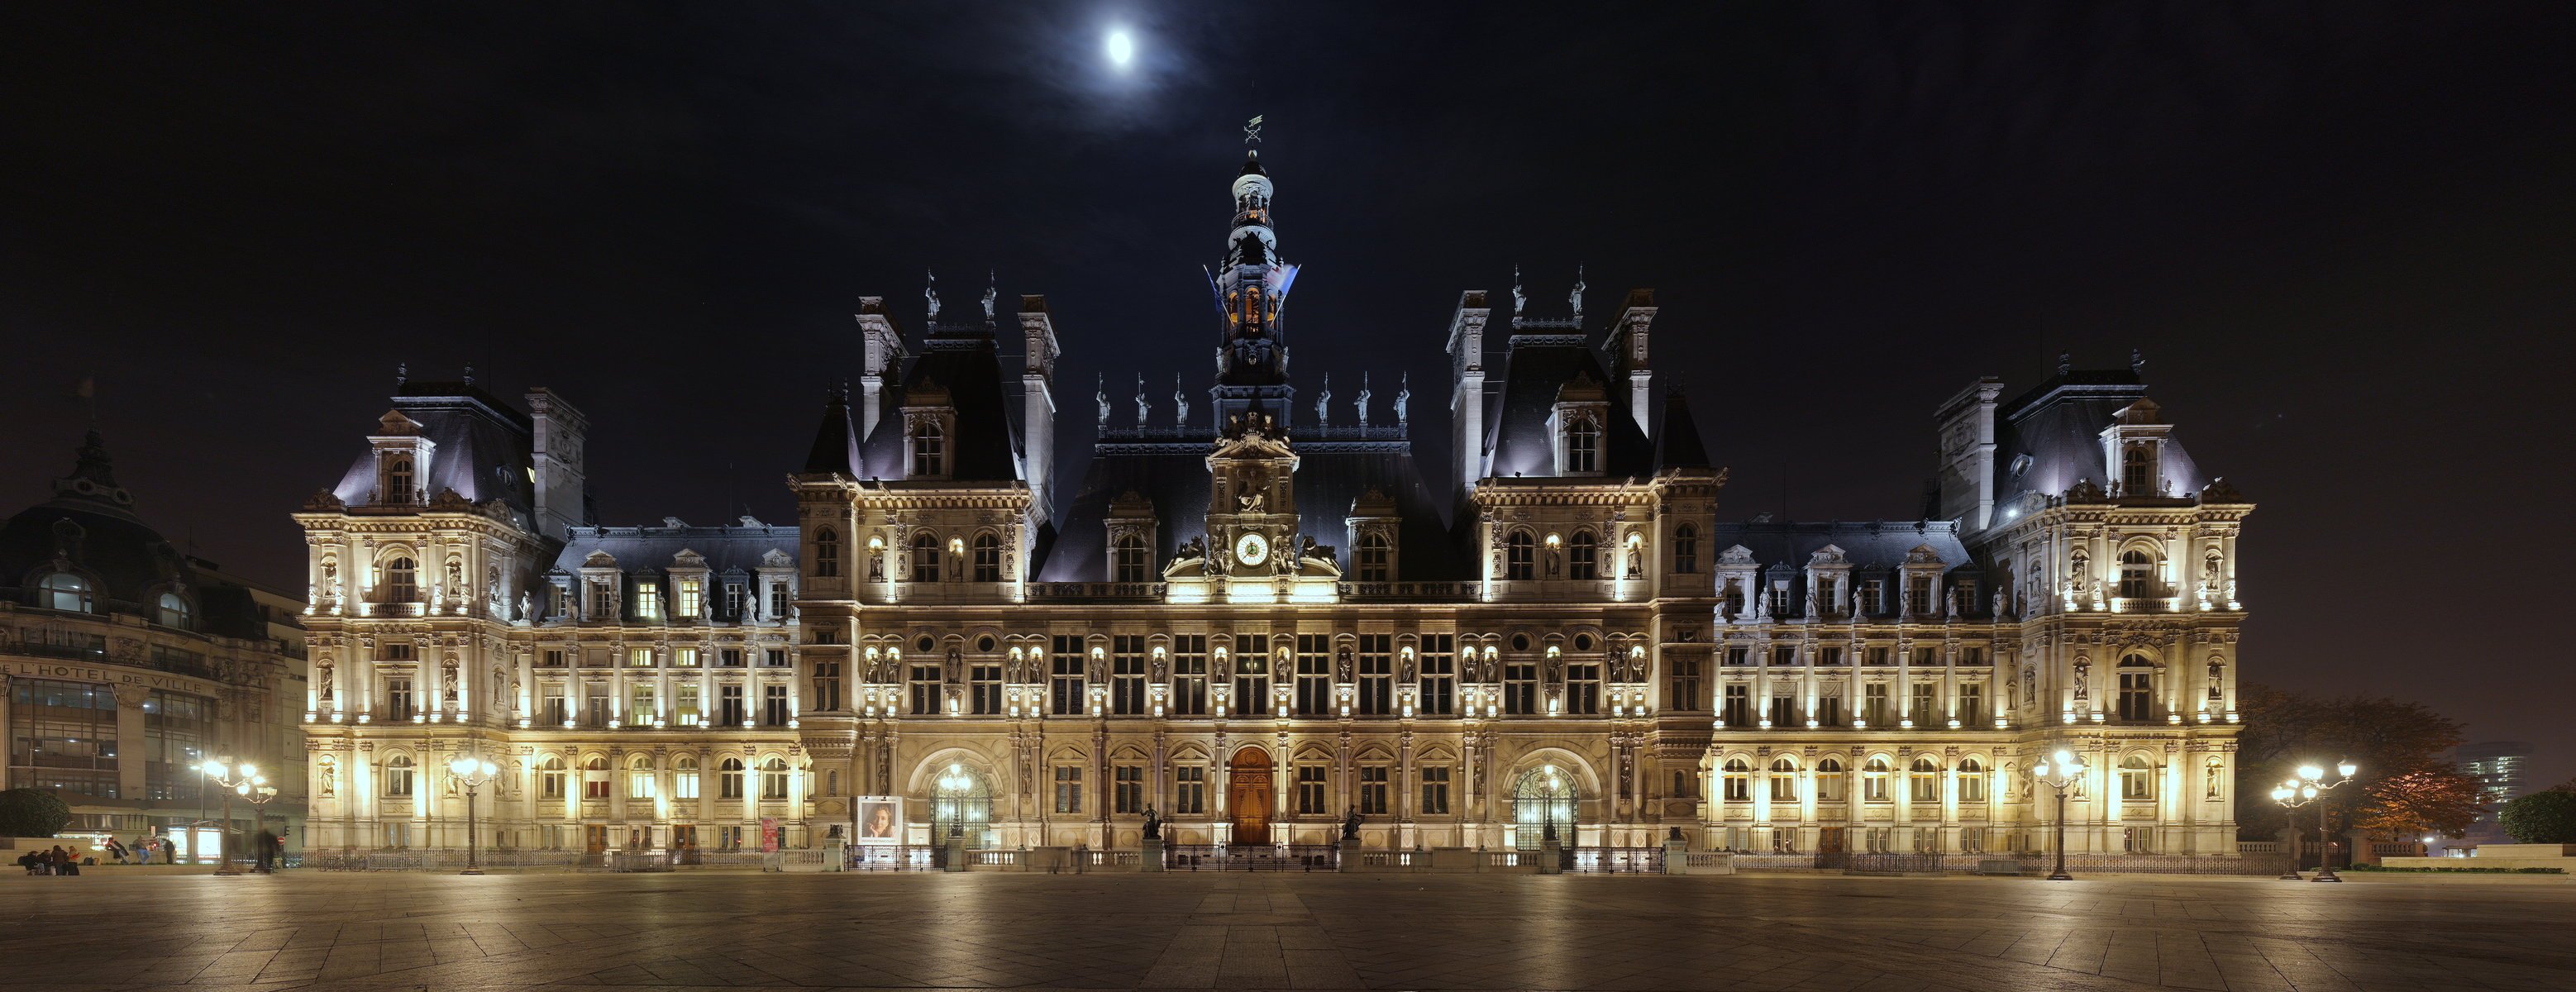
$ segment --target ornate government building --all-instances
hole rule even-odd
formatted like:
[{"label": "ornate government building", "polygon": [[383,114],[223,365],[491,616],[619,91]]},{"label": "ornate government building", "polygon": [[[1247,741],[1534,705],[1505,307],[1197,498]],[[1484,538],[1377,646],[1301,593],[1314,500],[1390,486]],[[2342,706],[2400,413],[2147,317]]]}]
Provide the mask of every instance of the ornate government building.
[{"label": "ornate government building", "polygon": [[1321,843],[1355,810],[1366,847],[1531,847],[1549,826],[1581,847],[1650,847],[1677,828],[1694,846],[1756,851],[2002,852],[2042,848],[2055,794],[2028,774],[2037,756],[2069,748],[2090,762],[2069,793],[2070,846],[2082,852],[2231,853],[2242,498],[2192,461],[2132,367],[2072,369],[2010,397],[1997,379],[1975,381],[1939,408],[1937,518],[1833,524],[1725,519],[1722,485],[1678,389],[1656,390],[1653,293],[1587,315],[1581,282],[1562,306],[1463,292],[1445,331],[1454,485],[1432,489],[1413,456],[1409,389],[1336,403],[1328,380],[1295,376],[1284,308],[1298,270],[1279,256],[1270,176],[1250,156],[1230,185],[1231,225],[1212,275],[1215,379],[1205,390],[1096,399],[1098,438],[1081,479],[1059,478],[1055,455],[1060,333],[1044,297],[957,314],[932,292],[914,329],[871,296],[855,315],[866,363],[827,403],[810,455],[792,476],[796,521],[605,526],[584,501],[586,420],[565,395],[539,388],[516,404],[463,383],[404,382],[345,474],[298,513],[310,548],[312,678],[305,713],[315,847],[462,846],[465,808],[447,761],[469,751],[504,769],[480,799],[483,845],[587,850],[755,846],[767,824],[791,848],[881,837],[922,844],[960,824],[974,846],[1135,847],[1150,807],[1180,844]]}]

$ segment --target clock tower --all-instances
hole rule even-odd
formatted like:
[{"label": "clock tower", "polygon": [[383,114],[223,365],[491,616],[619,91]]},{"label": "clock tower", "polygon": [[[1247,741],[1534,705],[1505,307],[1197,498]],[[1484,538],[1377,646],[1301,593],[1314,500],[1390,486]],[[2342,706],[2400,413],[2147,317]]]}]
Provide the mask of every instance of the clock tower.
[{"label": "clock tower", "polygon": [[1298,268],[1280,259],[1272,214],[1273,185],[1255,153],[1250,151],[1230,188],[1234,212],[1222,259],[1209,270],[1210,287],[1222,319],[1216,358],[1218,372],[1211,408],[1221,430],[1235,416],[1259,410],[1286,427],[1295,394],[1288,377],[1289,350],[1285,342],[1282,312]]},{"label": "clock tower", "polygon": [[1211,575],[1239,579],[1298,575],[1304,549],[1295,505],[1294,474],[1299,459],[1289,445],[1286,430],[1265,411],[1257,408],[1227,417],[1206,461],[1212,479],[1211,498],[1206,518]]}]

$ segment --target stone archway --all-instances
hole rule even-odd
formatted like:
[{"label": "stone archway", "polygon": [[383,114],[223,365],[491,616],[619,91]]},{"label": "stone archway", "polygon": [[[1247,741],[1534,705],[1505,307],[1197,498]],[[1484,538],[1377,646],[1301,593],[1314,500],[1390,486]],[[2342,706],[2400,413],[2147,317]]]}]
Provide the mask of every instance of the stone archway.
[{"label": "stone archway", "polygon": [[1270,844],[1270,822],[1274,805],[1272,762],[1267,753],[1258,747],[1247,746],[1236,751],[1230,760],[1227,806],[1231,824],[1231,842],[1237,844]]}]

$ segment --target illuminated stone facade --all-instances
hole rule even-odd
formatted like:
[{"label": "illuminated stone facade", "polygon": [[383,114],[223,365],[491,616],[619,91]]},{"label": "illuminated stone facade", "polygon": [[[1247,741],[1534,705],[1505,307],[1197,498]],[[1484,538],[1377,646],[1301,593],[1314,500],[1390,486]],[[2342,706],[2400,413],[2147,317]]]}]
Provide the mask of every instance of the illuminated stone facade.
[{"label": "illuminated stone facade", "polygon": [[787,846],[826,846],[872,831],[867,796],[903,799],[893,839],[924,844],[958,824],[974,846],[1136,847],[1149,806],[1178,843],[1324,843],[1354,810],[1364,846],[1527,846],[1551,828],[1578,846],[1655,846],[1676,828],[1694,844],[1755,850],[1996,852],[2038,847],[2031,758],[2065,746],[2088,756],[2071,842],[2084,851],[2232,853],[2238,526],[2251,508],[2189,461],[2132,368],[2061,373],[2009,403],[1995,380],[1977,382],[1939,412],[1942,482],[1936,519],[1852,524],[1720,521],[1722,485],[1678,390],[1654,399],[1654,295],[1632,290],[1606,321],[1586,322],[1579,279],[1563,311],[1539,312],[1516,285],[1507,317],[1474,290],[1461,296],[1447,331],[1457,484],[1435,494],[1412,460],[1409,382],[1360,374],[1356,404],[1298,397],[1281,313],[1297,271],[1279,258],[1267,173],[1250,158],[1231,185],[1235,219],[1210,283],[1221,318],[1214,383],[1169,397],[1095,395],[1099,435],[1083,478],[1066,487],[1052,467],[1059,334],[1042,296],[956,319],[926,292],[924,329],[907,337],[880,298],[862,299],[857,388],[837,390],[793,488],[795,522],[599,527],[584,506],[581,414],[544,389],[523,410],[462,383],[406,383],[346,478],[299,513],[312,549],[316,830],[325,844],[458,846],[463,809],[443,767],[462,748],[504,765],[484,807],[486,844],[570,848],[752,845],[769,819]]}]

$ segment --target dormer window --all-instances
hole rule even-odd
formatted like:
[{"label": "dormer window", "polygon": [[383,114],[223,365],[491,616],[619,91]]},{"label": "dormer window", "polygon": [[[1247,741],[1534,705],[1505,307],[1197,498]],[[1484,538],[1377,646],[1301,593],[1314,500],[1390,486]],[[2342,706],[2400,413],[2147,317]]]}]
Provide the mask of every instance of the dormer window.
[{"label": "dormer window", "polygon": [[946,433],[938,417],[924,417],[915,427],[912,442],[913,475],[935,477],[946,475]]},{"label": "dormer window", "polygon": [[409,504],[418,502],[413,461],[408,455],[394,455],[386,458],[385,483],[388,504]]},{"label": "dormer window", "polygon": [[655,582],[643,581],[636,584],[635,594],[637,607],[636,614],[640,619],[657,619],[661,612],[660,585]]},{"label": "dormer window", "polygon": [[2130,497],[2150,496],[2158,493],[2155,449],[2150,443],[2132,443],[2125,446],[2122,457],[2121,482],[2123,494]]},{"label": "dormer window", "polygon": [[192,610],[187,600],[175,592],[164,592],[158,598],[156,606],[156,622],[161,626],[188,630],[192,624]]},{"label": "dormer window", "polygon": [[615,615],[615,582],[608,580],[594,580],[588,583],[590,607],[588,612],[591,619],[613,619]]},{"label": "dormer window", "polygon": [[1127,534],[1118,540],[1113,550],[1113,562],[1112,581],[1122,583],[1140,583],[1149,581],[1150,554],[1143,538],[1134,534]]},{"label": "dormer window", "polygon": [[86,579],[79,575],[68,572],[55,572],[44,577],[39,586],[39,604],[50,609],[72,612],[90,612],[92,601],[91,589]]},{"label": "dormer window", "polygon": [[1599,472],[1600,450],[1600,431],[1598,425],[1588,420],[1578,420],[1566,429],[1566,454],[1565,473],[1570,474],[1591,474]]},{"label": "dormer window", "polygon": [[1356,550],[1355,561],[1358,582],[1387,582],[1393,580],[1393,553],[1392,544],[1382,532],[1371,531],[1362,537]]},{"label": "dormer window", "polygon": [[385,601],[396,603],[417,601],[419,597],[417,582],[417,565],[411,557],[397,556],[384,563],[384,575],[386,592]]}]

